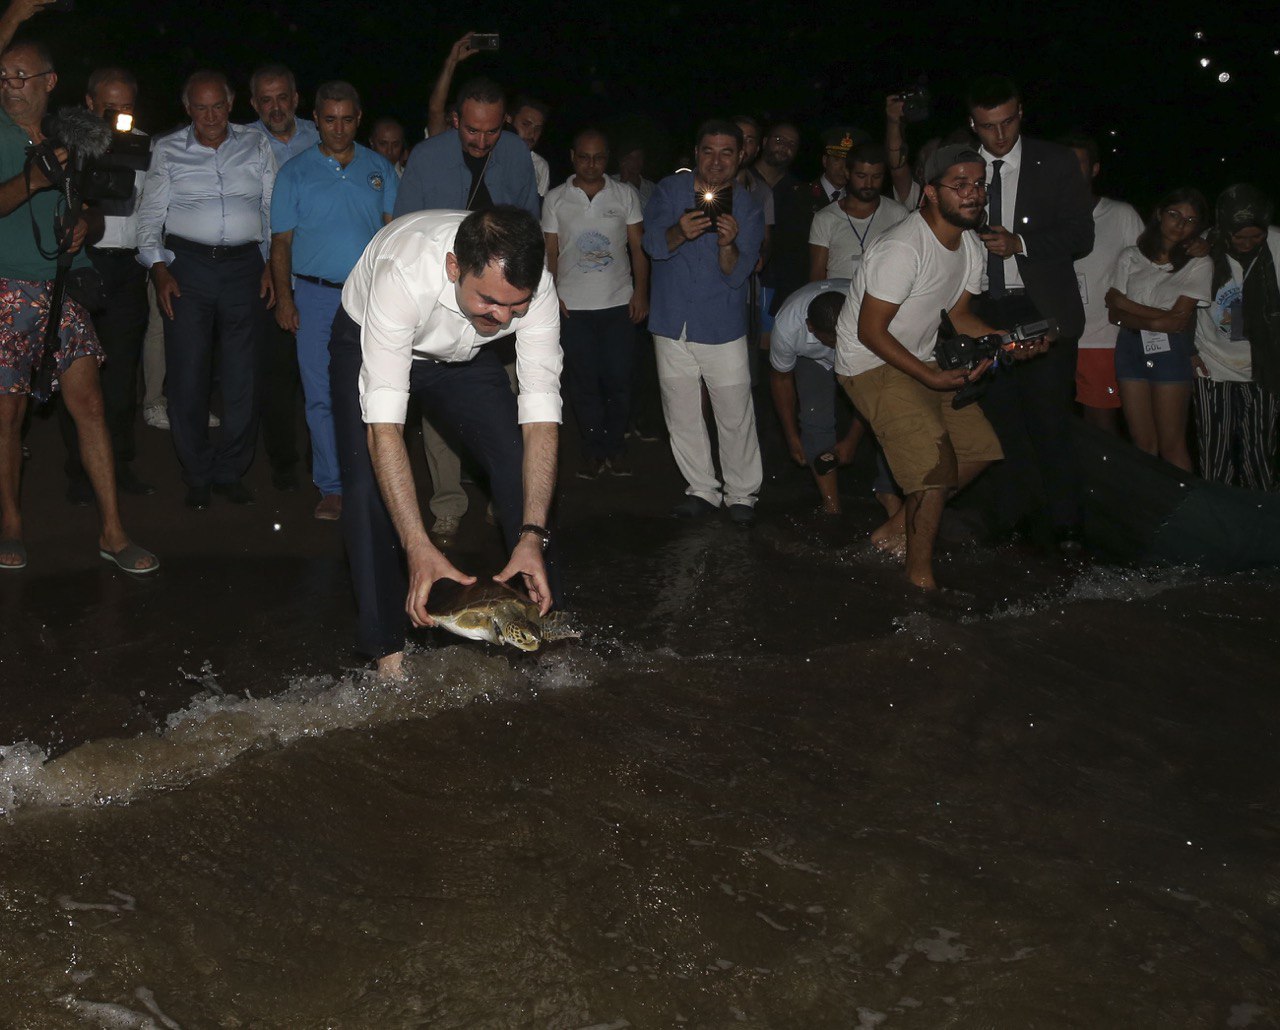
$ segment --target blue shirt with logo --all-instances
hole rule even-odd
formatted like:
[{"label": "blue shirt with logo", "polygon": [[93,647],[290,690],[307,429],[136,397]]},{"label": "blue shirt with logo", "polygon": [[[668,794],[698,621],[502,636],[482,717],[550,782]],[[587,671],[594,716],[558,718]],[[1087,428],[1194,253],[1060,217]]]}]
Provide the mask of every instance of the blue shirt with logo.
[{"label": "blue shirt with logo", "polygon": [[277,175],[271,206],[271,233],[292,232],[292,272],[337,282],[343,282],[376,232],[385,224],[383,216],[393,213],[399,180],[391,164],[383,156],[357,143],[354,158],[345,168],[315,145],[287,162]]}]

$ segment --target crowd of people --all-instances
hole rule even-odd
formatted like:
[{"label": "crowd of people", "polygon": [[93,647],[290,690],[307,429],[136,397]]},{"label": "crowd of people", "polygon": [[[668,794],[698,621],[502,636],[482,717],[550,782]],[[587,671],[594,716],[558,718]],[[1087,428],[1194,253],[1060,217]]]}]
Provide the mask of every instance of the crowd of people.
[{"label": "crowd of people", "polygon": [[[1204,478],[1264,490],[1274,489],[1280,364],[1280,239],[1269,198],[1250,185],[1232,186],[1211,206],[1195,188],[1170,189],[1144,221],[1130,205],[1094,194],[1100,151],[1083,135],[1050,142],[1022,134],[1023,98],[1009,79],[987,75],[970,86],[965,127],[910,151],[902,96],[887,97],[882,140],[849,125],[828,130],[814,178],[796,168],[801,130],[744,116],[706,119],[691,140],[690,166],[647,180],[644,149],[591,125],[573,126],[569,178],[557,185],[537,148],[552,110],[480,76],[453,87],[456,69],[479,50],[471,33],[453,44],[431,92],[424,140],[410,149],[404,125],[384,117],[365,127],[358,89],[340,80],[318,85],[308,120],[291,70],[267,63],[247,82],[256,123],[232,123],[233,85],[215,69],[192,73],[181,93],[189,124],[154,139],[131,194],[65,214],[62,193],[26,153],[51,131],[45,116],[58,76],[47,48],[13,33],[50,0],[12,0],[0,26],[0,570],[26,565],[18,487],[27,401],[60,395],[68,450],[68,499],[101,511],[100,553],[130,575],[154,573],[160,560],[129,538],[120,521],[116,492],[153,493],[132,468],[137,420],[170,430],[190,509],[255,500],[244,480],[261,439],[276,490],[299,490],[302,455],[309,451],[316,519],[341,521],[360,609],[360,646],[389,676],[398,672],[406,621],[428,626],[427,595],[439,577],[473,581],[445,556],[467,511],[464,464],[478,467],[512,558],[498,578],[519,581],[545,612],[559,596],[551,524],[564,390],[578,428],[581,478],[631,475],[626,451],[647,366],[654,375],[672,456],[687,486],[671,515],[752,525],[764,475],[754,380],[762,363],[787,455],[811,472],[823,512],[841,511],[837,477],[864,439],[877,450],[874,492],[886,515],[872,542],[902,556],[911,583],[934,589],[933,545],[946,500],[991,467],[996,514],[1007,529],[1040,517],[1064,550],[1081,545],[1082,491],[1070,424],[1075,411],[1108,432],[1126,431],[1136,447],[1191,470],[1188,418],[1194,411],[1194,461]],[[101,67],[87,81],[84,106],[100,118],[133,113],[139,85],[127,68]],[[429,531],[420,509],[403,436],[411,399],[418,401],[431,486]],[[66,262],[31,230],[62,218],[73,271],[56,332],[45,334]],[[295,439],[299,393],[309,440]]]}]

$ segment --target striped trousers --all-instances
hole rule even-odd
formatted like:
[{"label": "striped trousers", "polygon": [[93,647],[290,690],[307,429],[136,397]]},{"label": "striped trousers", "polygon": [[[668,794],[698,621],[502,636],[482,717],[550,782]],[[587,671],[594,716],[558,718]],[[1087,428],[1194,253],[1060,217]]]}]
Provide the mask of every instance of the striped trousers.
[{"label": "striped trousers", "polygon": [[1219,381],[1197,375],[1195,382],[1194,406],[1198,449],[1198,472],[1205,479],[1229,485],[1269,491],[1276,488],[1277,425],[1280,418],[1280,398],[1253,382]]}]

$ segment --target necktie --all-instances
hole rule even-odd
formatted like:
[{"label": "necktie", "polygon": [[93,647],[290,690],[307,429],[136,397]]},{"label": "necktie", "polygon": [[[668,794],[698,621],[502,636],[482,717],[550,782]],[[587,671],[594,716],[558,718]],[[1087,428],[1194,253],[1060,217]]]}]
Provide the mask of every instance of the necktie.
[{"label": "necktie", "polygon": [[832,192],[830,199],[832,203],[839,201],[840,197],[840,190],[837,189]]},{"label": "necktie", "polygon": [[[993,225],[1003,225],[1001,169],[1005,161],[996,159],[992,164],[991,179],[988,190],[988,224]],[[1001,295],[1005,288],[1004,259],[994,253],[987,253],[988,292],[993,295]]]}]

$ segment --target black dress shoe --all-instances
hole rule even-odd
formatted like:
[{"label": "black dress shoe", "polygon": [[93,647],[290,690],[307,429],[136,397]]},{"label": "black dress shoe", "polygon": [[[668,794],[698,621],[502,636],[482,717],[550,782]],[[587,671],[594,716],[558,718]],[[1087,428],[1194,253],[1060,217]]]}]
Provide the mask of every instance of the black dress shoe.
[{"label": "black dress shoe", "polygon": [[211,492],[209,486],[194,486],[188,488],[184,502],[187,507],[194,510],[205,510],[209,508],[211,500]]},{"label": "black dress shoe", "polygon": [[66,494],[66,501],[73,505],[83,507],[88,506],[94,502],[94,494],[90,482],[85,478],[69,478]]},{"label": "black dress shoe", "polygon": [[272,472],[272,485],[277,491],[286,492],[296,492],[300,490],[300,484],[296,473],[291,469],[279,469]]},{"label": "black dress shoe", "polygon": [[138,496],[150,496],[156,492],[156,488],[152,485],[141,480],[136,475],[127,465],[121,465],[117,470],[116,479],[118,488],[127,493]]},{"label": "black dress shoe", "polygon": [[213,484],[212,491],[217,494],[224,497],[231,503],[241,505],[247,505],[255,503],[255,497],[252,491],[244,485],[240,480],[224,484]]}]

